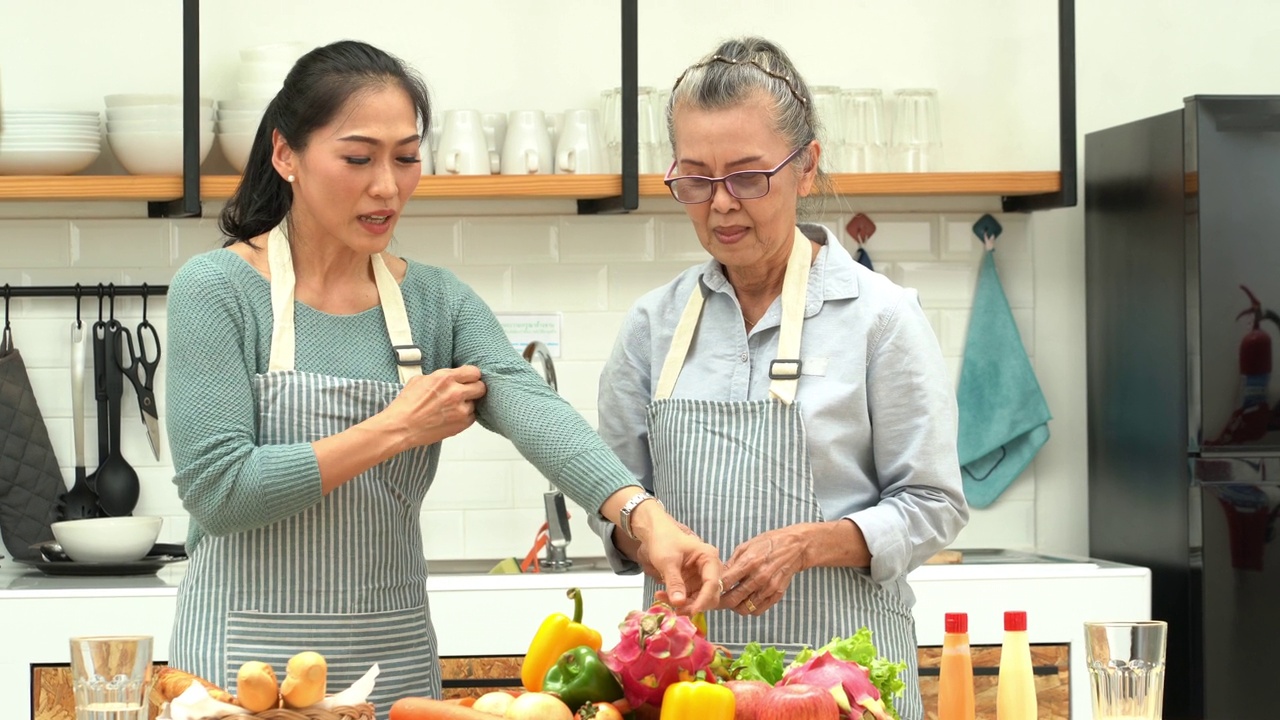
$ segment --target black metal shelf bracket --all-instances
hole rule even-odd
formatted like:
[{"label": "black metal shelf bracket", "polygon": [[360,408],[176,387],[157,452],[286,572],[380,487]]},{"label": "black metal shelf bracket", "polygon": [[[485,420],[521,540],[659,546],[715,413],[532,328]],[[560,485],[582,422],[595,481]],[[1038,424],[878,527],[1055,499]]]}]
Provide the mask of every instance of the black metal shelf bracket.
[{"label": "black metal shelf bracket", "polygon": [[200,31],[199,0],[183,0],[182,8],[183,42],[183,150],[183,173],[182,196],[173,200],[148,202],[148,217],[155,218],[198,217],[202,215],[200,192],[200,146],[202,122],[200,99],[200,69],[199,65]]},{"label": "black metal shelf bracket", "polygon": [[1078,160],[1077,137],[1075,0],[1058,0],[1058,61],[1060,173],[1061,186],[1057,192],[1022,196],[1002,196],[1002,207],[1005,212],[1028,212],[1039,210],[1073,207],[1077,205]]},{"label": "black metal shelf bracket", "polygon": [[638,89],[638,0],[621,0],[621,66],[622,70],[621,89],[621,174],[622,186],[620,196],[592,199],[579,199],[577,203],[578,215],[627,213],[639,207]]}]

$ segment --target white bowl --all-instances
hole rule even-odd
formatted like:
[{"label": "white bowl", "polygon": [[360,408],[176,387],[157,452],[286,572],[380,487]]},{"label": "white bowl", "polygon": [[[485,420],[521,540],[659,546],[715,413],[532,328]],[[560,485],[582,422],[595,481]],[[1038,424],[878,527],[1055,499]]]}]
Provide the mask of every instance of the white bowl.
[{"label": "white bowl", "polygon": [[[118,94],[108,95],[104,97],[105,106],[109,108],[124,106],[151,105],[173,105],[182,106],[183,96],[179,94],[160,94],[132,93],[130,94]],[[213,99],[201,97],[199,102],[206,107],[213,107]]]},{"label": "white bowl", "polygon": [[[162,105],[135,105],[111,107],[105,108],[106,120],[134,120],[157,119],[182,121],[184,108],[180,105],[160,104]],[[215,119],[217,110],[209,106],[203,106],[199,114],[202,119]]]},{"label": "white bowl", "polygon": [[7,147],[0,147],[0,175],[65,175],[77,173],[88,167],[96,160],[100,153],[100,147],[69,149],[45,148],[41,149],[15,149]]},{"label": "white bowl", "polygon": [[[106,129],[108,134],[115,132],[144,132],[148,131],[171,132],[182,132],[185,126],[181,120],[173,120],[153,119],[151,120],[122,120],[114,121],[109,119],[106,123]],[[204,120],[199,124],[202,131],[209,132],[213,130],[214,120]]]},{"label": "white bowl", "polygon": [[218,133],[251,133],[256,132],[261,123],[261,118],[256,119],[234,120],[219,120],[215,128]]},{"label": "white bowl", "polygon": [[55,538],[66,554],[75,562],[130,562],[144,558],[154,545],[163,523],[163,518],[155,516],[140,516],[136,517],[113,517],[72,520],[52,523],[51,528]]},{"label": "white bowl", "polygon": [[[159,132],[143,132],[107,132],[108,143],[117,159],[130,174],[141,175],[177,175],[183,172],[183,159],[182,155],[183,131]],[[214,133],[210,130],[203,130],[200,135],[200,163],[206,159],[214,143]]]},{"label": "white bowl", "polygon": [[231,111],[255,111],[259,113],[263,113],[270,102],[270,98],[231,98],[218,101],[218,109],[220,113]]},{"label": "white bowl", "polygon": [[218,141],[223,153],[231,165],[242,174],[249,158],[255,133],[251,132],[242,132],[240,133],[222,133],[218,135]]},{"label": "white bowl", "polygon": [[10,140],[0,139],[0,149],[29,151],[48,150],[63,150],[100,149],[100,139],[96,138],[91,140],[71,139]]}]

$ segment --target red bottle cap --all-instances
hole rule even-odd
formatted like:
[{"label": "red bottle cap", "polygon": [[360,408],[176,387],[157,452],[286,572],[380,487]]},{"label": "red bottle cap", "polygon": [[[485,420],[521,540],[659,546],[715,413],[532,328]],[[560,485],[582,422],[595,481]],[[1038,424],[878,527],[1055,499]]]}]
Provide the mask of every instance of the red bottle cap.
[{"label": "red bottle cap", "polygon": [[1006,632],[1025,632],[1027,629],[1027,616],[1025,611],[1007,611],[1004,615],[1004,628]]},{"label": "red bottle cap", "polygon": [[947,613],[945,616],[945,632],[953,634],[967,633],[968,624],[966,613]]}]

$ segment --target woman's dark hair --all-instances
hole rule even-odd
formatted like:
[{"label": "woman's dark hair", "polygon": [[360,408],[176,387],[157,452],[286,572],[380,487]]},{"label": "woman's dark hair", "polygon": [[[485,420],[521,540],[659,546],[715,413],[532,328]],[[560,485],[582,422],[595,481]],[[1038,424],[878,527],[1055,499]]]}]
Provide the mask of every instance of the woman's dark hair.
[{"label": "woman's dark hair", "polygon": [[416,110],[422,138],[427,138],[431,114],[427,88],[420,76],[399,59],[368,44],[356,41],[340,41],[313,50],[299,58],[284,80],[282,87],[266,109],[255,136],[241,181],[221,213],[219,227],[227,239],[224,246],[247,241],[272,230],[287,216],[292,204],[292,193],[287,182],[281,178],[272,163],[272,132],[277,129],[291,148],[298,152],[305,150],[313,132],[331,122],[340,109],[353,97],[395,83],[408,95]]}]

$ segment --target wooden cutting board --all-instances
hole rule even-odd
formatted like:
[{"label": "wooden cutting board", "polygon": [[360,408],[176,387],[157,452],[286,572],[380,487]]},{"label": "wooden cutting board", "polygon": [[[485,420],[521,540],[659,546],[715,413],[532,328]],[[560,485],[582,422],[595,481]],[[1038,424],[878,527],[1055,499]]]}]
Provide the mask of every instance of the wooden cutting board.
[{"label": "wooden cutting board", "polygon": [[925,565],[948,564],[958,564],[962,562],[963,556],[961,551],[953,550],[942,550],[924,562]]}]

